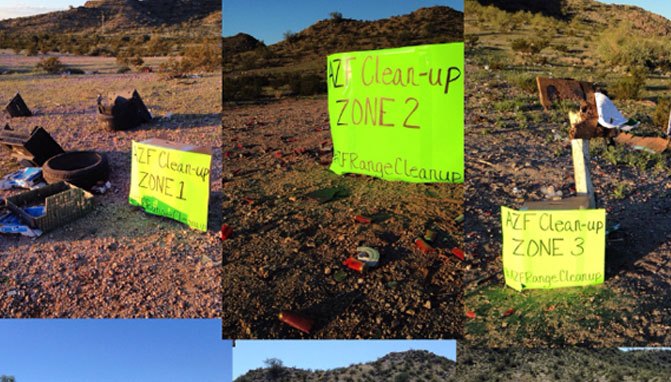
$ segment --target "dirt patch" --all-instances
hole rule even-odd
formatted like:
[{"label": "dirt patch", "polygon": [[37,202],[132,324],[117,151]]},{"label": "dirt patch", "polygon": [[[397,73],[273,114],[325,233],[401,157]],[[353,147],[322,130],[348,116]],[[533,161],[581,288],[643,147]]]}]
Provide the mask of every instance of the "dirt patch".
[{"label": "dirt patch", "polygon": [[[223,220],[235,230],[233,236],[224,242],[223,299],[223,338],[458,338],[461,333],[461,262],[448,252],[454,247],[461,247],[462,229],[455,220],[462,212],[463,186],[442,184],[408,184],[355,175],[338,176],[328,170],[332,152],[319,150],[329,145],[330,135],[326,98],[286,100],[265,104],[224,108],[224,183]],[[346,269],[342,264],[361,244],[379,249],[381,265],[362,274]],[[277,316],[281,310],[294,310],[316,320],[312,334],[304,334],[280,322]],[[427,228],[438,232],[436,247],[450,257],[443,262],[434,255],[425,255],[416,248],[414,239],[423,235]],[[339,188],[335,199],[322,203],[308,197],[309,193],[325,188]],[[372,225],[354,221],[356,215],[372,218]]]},{"label": "dirt patch", "polygon": [[[2,235],[0,239],[0,309],[3,317],[216,317],[220,314],[220,280],[221,244],[217,234],[220,225],[221,185],[216,180],[221,176],[220,119],[221,80],[217,73],[186,81],[161,81],[155,74],[111,74],[68,76],[39,76],[21,73],[0,76],[0,97],[11,97],[18,88],[36,115],[32,118],[8,119],[0,116],[0,125],[8,121],[13,128],[24,129],[42,125],[66,150],[84,149],[101,151],[109,157],[112,188],[107,194],[94,197],[95,210],[85,217],[35,239]],[[128,204],[131,143],[154,137],[197,145],[210,145],[214,150],[209,232],[201,233],[171,220],[150,215]],[[110,132],[101,127],[96,119],[96,98],[98,94],[128,90],[136,87],[157,119],[153,122],[125,132]],[[18,169],[18,165],[4,148],[0,161],[0,174]],[[13,58],[17,65],[26,65],[19,56]],[[95,67],[96,58],[86,58],[86,62]],[[107,59],[100,59],[100,65],[108,65]],[[0,198],[11,194],[3,191]]]}]

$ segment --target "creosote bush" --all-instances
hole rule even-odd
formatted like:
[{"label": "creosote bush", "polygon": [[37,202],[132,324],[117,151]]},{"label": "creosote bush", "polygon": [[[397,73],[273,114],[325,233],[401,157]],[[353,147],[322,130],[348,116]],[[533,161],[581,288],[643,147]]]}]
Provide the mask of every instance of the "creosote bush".
[{"label": "creosote bush", "polygon": [[36,69],[45,71],[50,74],[57,74],[61,72],[64,68],[64,66],[60,60],[56,57],[50,57],[46,58],[42,58],[36,66]]}]

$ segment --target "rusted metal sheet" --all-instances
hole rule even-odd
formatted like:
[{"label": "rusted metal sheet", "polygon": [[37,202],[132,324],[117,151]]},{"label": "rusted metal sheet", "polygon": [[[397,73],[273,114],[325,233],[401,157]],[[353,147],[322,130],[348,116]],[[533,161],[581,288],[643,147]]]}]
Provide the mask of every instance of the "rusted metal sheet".
[{"label": "rusted metal sheet", "polygon": [[614,140],[619,144],[623,144],[631,146],[635,148],[641,149],[649,151],[656,153],[661,153],[665,151],[669,148],[670,142],[670,138],[652,137],[641,137],[635,136],[631,134],[625,133],[620,133]]},{"label": "rusted metal sheet", "polygon": [[596,106],[594,96],[594,87],[590,82],[580,81],[569,79],[555,79],[551,78],[537,77],[537,84],[539,92],[540,101],[545,110],[549,110],[553,104],[564,100],[585,101],[592,112],[596,115]]},{"label": "rusted metal sheet", "polygon": [[17,92],[16,94],[5,107],[5,110],[12,118],[17,117],[29,117],[33,115],[32,113],[19,93]]}]

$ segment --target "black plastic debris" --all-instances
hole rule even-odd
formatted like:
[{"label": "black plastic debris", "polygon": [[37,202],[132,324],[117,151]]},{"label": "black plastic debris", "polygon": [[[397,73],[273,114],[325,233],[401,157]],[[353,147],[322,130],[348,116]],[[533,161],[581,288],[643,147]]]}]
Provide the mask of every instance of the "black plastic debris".
[{"label": "black plastic debris", "polygon": [[13,157],[23,164],[29,166],[41,166],[49,159],[54,156],[64,153],[62,148],[43,127],[35,127],[29,135],[18,133],[6,125],[4,129],[0,131],[0,144],[11,150]]},{"label": "black plastic debris", "polygon": [[12,117],[29,117],[33,115],[32,113],[19,93],[17,92],[10,102],[9,102],[5,108],[5,111]]},{"label": "black plastic debris", "polygon": [[114,101],[105,103],[103,97],[99,96],[97,101],[98,111],[98,120],[105,129],[112,131],[119,131],[128,130],[136,127],[143,123],[151,122],[152,116],[144,103],[137,90],[133,90],[128,96],[118,95],[114,97]]}]

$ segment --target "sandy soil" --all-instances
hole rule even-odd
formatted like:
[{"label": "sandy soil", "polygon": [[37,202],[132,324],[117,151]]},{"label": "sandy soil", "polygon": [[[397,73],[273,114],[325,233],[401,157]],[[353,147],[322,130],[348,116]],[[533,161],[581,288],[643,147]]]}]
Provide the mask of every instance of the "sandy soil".
[{"label": "sandy soil", "polygon": [[[220,313],[220,281],[221,243],[219,238],[221,191],[220,109],[221,83],[219,74],[208,74],[200,78],[177,81],[163,81],[155,74],[90,74],[79,76],[53,76],[21,73],[0,76],[0,99],[4,104],[18,89],[36,115],[30,118],[9,119],[5,114],[0,119],[0,124],[10,123],[13,128],[26,130],[42,125],[66,150],[91,149],[105,152],[110,160],[112,191],[95,197],[95,210],[85,217],[35,239],[2,235],[0,239],[0,314],[4,317],[217,317]],[[209,230],[205,234],[174,221],[150,215],[128,204],[131,140],[141,141],[153,137],[186,143],[206,145],[213,149],[212,190],[209,211]],[[112,133],[103,129],[96,123],[95,102],[97,94],[128,90],[136,87],[157,119],[132,131]],[[74,63],[103,68],[110,66],[110,58],[68,58]],[[27,67],[31,58],[12,57],[1,55],[0,67]],[[20,167],[9,156],[9,151],[1,149],[0,169],[3,175]]]},{"label": "sandy soil", "polygon": [[[320,151],[321,142],[330,140],[326,98],[294,100],[287,99],[266,104],[224,107],[224,153],[223,220],[235,230],[233,236],[224,242],[223,299],[223,337],[228,338],[455,338],[461,335],[461,262],[451,255],[443,262],[436,255],[423,255],[413,243],[428,227],[440,232],[436,246],[444,254],[454,247],[461,247],[462,229],[454,220],[462,213],[463,185],[429,184],[408,184],[355,175],[338,176],[328,170],[332,151]],[[358,245],[377,247],[381,254],[381,266],[360,274],[345,268],[341,263],[355,252]],[[312,334],[306,335],[280,322],[276,316],[283,310],[294,310],[316,321]],[[342,187],[348,195],[322,204],[306,196],[310,192],[328,187]],[[374,217],[373,224],[356,223],[355,215]]]}]

